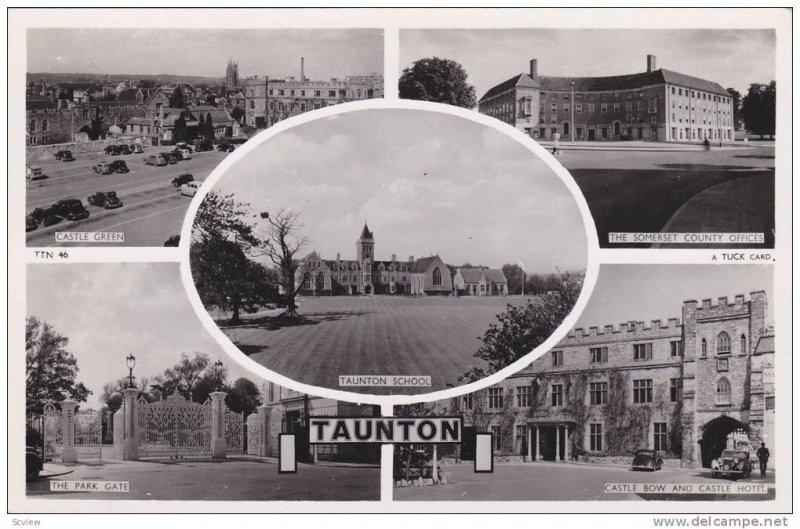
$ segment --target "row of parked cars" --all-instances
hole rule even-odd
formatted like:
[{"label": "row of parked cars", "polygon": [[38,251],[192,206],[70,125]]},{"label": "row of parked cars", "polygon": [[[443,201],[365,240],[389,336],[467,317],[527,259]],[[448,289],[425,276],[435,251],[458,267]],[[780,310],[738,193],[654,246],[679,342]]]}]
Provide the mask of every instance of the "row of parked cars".
[{"label": "row of parked cars", "polygon": [[[77,221],[90,217],[90,213],[84,206],[81,200],[74,198],[66,198],[56,202],[52,206],[43,208],[35,208],[30,214],[26,215],[26,232],[32,231],[42,226],[51,226],[64,220]],[[88,204],[107,209],[114,209],[124,206],[114,190],[104,192],[95,192],[87,198]]]},{"label": "row of parked cars", "polygon": [[105,175],[115,173],[128,173],[129,169],[125,161],[121,160],[116,160],[109,162],[107,161],[101,162],[93,166],[93,171],[98,174]]},{"label": "row of parked cars", "polygon": [[121,155],[140,154],[144,152],[143,146],[138,143],[128,145],[128,144],[113,145],[109,145],[105,147],[104,151],[106,155],[110,155],[114,156]]}]

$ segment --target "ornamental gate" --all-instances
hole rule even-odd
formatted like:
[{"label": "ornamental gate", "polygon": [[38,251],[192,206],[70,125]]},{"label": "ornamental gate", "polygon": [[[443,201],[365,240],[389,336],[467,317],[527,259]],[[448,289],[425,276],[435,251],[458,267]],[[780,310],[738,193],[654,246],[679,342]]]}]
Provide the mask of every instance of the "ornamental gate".
[{"label": "ornamental gate", "polygon": [[[45,461],[56,461],[69,462],[95,459],[102,460],[102,427],[101,412],[94,410],[82,410],[74,413],[75,402],[68,401],[62,404],[62,409],[58,410],[54,404],[48,404],[44,407],[43,422],[43,431],[44,457]],[[64,456],[65,436],[70,454],[68,458]],[[71,432],[66,429],[71,427]]]},{"label": "ornamental gate", "polygon": [[211,456],[211,401],[207,400],[205,404],[193,403],[176,393],[163,400],[150,403],[140,398],[138,405],[139,457],[166,457]]},{"label": "ornamental gate", "polygon": [[261,453],[261,448],[264,443],[264,438],[265,434],[262,421],[260,421],[259,414],[255,413],[248,416],[247,421],[247,454],[259,456],[265,455]]},{"label": "ornamental gate", "polygon": [[226,408],[225,411],[225,428],[224,434],[226,445],[226,449],[227,453],[244,454],[244,421],[243,414],[233,412]]}]

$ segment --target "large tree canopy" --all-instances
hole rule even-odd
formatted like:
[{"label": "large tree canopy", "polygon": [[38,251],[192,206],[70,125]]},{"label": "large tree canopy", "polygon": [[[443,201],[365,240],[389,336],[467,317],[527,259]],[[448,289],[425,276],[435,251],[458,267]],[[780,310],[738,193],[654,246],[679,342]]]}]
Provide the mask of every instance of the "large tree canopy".
[{"label": "large tree canopy", "polygon": [[26,319],[26,412],[31,413],[42,413],[44,406],[49,403],[56,403],[69,398],[79,402],[85,402],[91,393],[82,383],[76,381],[78,370],[77,361],[74,355],[67,350],[69,339],[59,333],[49,324],[31,316]]},{"label": "large tree canopy", "polygon": [[238,413],[243,413],[245,417],[256,412],[257,408],[263,403],[261,392],[255,383],[246,378],[242,377],[237,379],[230,388],[227,389],[228,393],[226,400],[228,406],[231,411]]},{"label": "large tree canopy", "polygon": [[455,61],[434,57],[417,60],[411,67],[404,70],[399,81],[399,94],[401,98],[442,103],[467,108],[473,108],[476,104],[475,88],[467,82],[467,73],[461,65]]},{"label": "large tree canopy", "polygon": [[746,129],[752,133],[758,134],[763,138],[764,135],[769,135],[771,139],[775,133],[776,111],[776,84],[773,80],[770,84],[764,85],[756,83],[751,84],[747,94],[742,101],[741,113]]}]

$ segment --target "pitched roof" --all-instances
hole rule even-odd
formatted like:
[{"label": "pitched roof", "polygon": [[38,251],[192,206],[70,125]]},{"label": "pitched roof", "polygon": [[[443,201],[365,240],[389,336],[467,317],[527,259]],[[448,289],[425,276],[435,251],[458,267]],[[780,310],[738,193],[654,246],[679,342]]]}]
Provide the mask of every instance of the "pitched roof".
[{"label": "pitched roof", "polygon": [[372,232],[370,232],[366,222],[362,230],[360,237],[360,239],[373,239],[373,236]]},{"label": "pitched roof", "polygon": [[543,90],[554,91],[566,91],[571,90],[574,82],[574,90],[581,92],[625,90],[639,88],[645,86],[669,83],[702,91],[728,96],[728,92],[720,85],[714,82],[665,69],[659,69],[651,72],[644,72],[625,75],[598,77],[567,77],[539,76],[532,78],[527,74],[523,73],[499,84],[489,90],[480,100],[483,100],[511,89],[518,86],[539,87]]},{"label": "pitched roof", "polygon": [[117,101],[130,101],[132,102],[137,101],[137,94],[139,90],[134,88],[129,89],[125,89],[119,92],[116,98]]},{"label": "pitched roof", "polygon": [[482,269],[478,268],[460,268],[461,275],[466,283],[479,283],[482,273]]},{"label": "pitched roof", "polygon": [[441,258],[437,255],[426,257],[415,260],[411,269],[412,272],[417,273],[421,273],[426,272],[431,265],[437,261],[441,262]]},{"label": "pitched roof", "polygon": [[484,269],[483,272],[486,278],[491,281],[495,283],[505,283],[507,282],[506,278],[503,273],[501,269]]},{"label": "pitched roof", "polygon": [[206,105],[201,105],[192,108],[192,112],[195,113],[198,118],[202,114],[203,118],[206,119],[207,115],[211,115],[212,124],[227,124],[233,122],[233,119],[225,108]]}]

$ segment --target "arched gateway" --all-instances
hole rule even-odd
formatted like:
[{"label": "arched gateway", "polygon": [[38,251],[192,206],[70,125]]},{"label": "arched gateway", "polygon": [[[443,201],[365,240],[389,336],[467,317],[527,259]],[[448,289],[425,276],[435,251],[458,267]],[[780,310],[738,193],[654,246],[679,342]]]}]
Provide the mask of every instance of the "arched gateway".
[{"label": "arched gateway", "polygon": [[735,430],[740,430],[749,431],[749,427],[745,424],[733,418],[724,415],[711,420],[702,427],[702,436],[699,442],[702,465],[705,468],[709,468],[712,460],[718,458],[726,447],[728,435]]}]

